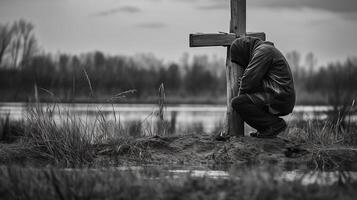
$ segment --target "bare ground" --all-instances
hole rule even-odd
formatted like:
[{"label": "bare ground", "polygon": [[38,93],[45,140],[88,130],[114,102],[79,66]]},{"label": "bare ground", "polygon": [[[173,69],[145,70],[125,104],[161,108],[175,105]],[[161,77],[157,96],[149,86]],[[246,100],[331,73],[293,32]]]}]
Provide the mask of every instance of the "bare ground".
[{"label": "bare ground", "polygon": [[158,137],[159,136],[136,139],[133,145],[105,145],[97,147],[98,151],[95,161],[97,165],[128,165],[142,164],[167,165],[206,166],[211,168],[215,167],[231,165],[263,165],[270,164],[280,166],[286,168],[301,168],[340,169],[357,170],[357,149],[348,147],[334,146],[325,147],[308,144],[309,143],[279,137],[274,139],[260,139],[249,137],[232,138],[228,141],[224,142],[218,142],[212,139],[211,135],[186,135],[182,136]]}]

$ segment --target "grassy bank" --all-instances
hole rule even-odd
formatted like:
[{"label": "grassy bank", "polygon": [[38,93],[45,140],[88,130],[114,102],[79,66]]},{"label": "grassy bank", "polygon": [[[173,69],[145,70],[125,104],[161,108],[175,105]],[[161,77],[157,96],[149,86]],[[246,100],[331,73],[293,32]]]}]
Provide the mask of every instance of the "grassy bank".
[{"label": "grassy bank", "polygon": [[137,132],[138,124],[131,124],[123,125],[119,120],[114,122],[106,120],[105,116],[99,111],[94,121],[82,120],[68,112],[62,112],[59,118],[52,117],[54,112],[59,112],[55,106],[44,109],[36,106],[28,107],[26,114],[25,120],[17,121],[11,121],[8,117],[1,120],[1,134],[2,144],[0,144],[0,152],[1,156],[0,161],[4,163],[8,162],[27,161],[38,163],[42,162],[60,167],[78,167],[89,166],[95,157],[100,148],[104,146],[131,147],[125,150],[132,154],[138,154],[140,150],[133,142],[135,137],[139,135]]},{"label": "grassy bank", "polygon": [[[280,139],[266,140],[256,139],[248,137],[240,138],[233,138],[227,142],[215,142],[209,134],[202,132],[200,126],[194,127],[187,133],[173,134],[171,122],[164,120],[162,106],[152,116],[154,120],[150,120],[125,124],[121,123],[120,119],[113,111],[114,121],[109,119],[98,110],[95,121],[85,121],[63,110],[59,117],[54,117],[54,113],[59,111],[55,104],[44,109],[36,104],[27,108],[25,121],[11,121],[8,116],[0,122],[0,134],[2,141],[0,145],[0,163],[5,164],[19,164],[25,166],[35,166],[39,167],[49,165],[57,167],[86,167],[119,166],[125,164],[145,164],[202,165],[262,164],[277,163],[281,165],[292,163],[297,165],[308,164],[311,168],[326,169],[332,169],[357,168],[356,159],[357,151],[355,147],[357,143],[357,127],[351,124],[345,127],[322,121],[315,121],[307,122],[301,121],[291,122],[287,131],[280,135]],[[220,124],[217,130],[222,128]]]}]

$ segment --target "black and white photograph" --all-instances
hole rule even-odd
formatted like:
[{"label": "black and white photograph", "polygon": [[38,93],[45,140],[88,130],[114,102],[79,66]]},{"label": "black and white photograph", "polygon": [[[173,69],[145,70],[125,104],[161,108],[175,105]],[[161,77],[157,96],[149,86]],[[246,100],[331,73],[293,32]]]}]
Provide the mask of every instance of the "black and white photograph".
[{"label": "black and white photograph", "polygon": [[0,0],[0,200],[65,200],[69,199],[98,200],[104,199],[173,200],[267,200],[280,199],[303,200],[354,200],[357,195],[357,0],[40,0]]}]

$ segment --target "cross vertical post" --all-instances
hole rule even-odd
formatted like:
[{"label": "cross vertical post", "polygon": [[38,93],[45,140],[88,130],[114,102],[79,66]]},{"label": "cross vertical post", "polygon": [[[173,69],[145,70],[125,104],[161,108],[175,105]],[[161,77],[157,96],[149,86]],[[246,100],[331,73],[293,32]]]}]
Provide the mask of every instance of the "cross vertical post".
[{"label": "cross vertical post", "polygon": [[[231,60],[230,49],[230,45],[227,48],[226,70],[227,88],[227,108],[225,128],[226,133],[233,136],[244,136],[244,123],[243,121],[236,111],[232,108],[231,104],[231,100],[238,94],[238,79],[242,76],[243,72],[241,68],[236,65],[232,65]],[[238,35],[244,35],[246,32],[246,0],[231,0],[230,4],[231,6],[230,34],[231,33]]]}]

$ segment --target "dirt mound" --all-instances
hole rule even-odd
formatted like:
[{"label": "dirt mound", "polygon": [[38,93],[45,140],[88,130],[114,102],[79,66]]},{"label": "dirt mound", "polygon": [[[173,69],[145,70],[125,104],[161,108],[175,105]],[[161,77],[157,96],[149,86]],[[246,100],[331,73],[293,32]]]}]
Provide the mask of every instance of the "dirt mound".
[{"label": "dirt mound", "polygon": [[[146,156],[136,160],[140,164],[145,163],[163,165],[209,166],[228,165],[254,165],[271,164],[280,166],[286,168],[295,168],[303,166],[306,168],[313,168],[336,169],[345,166],[351,167],[357,169],[357,151],[346,148],[318,148],[315,146],[310,146],[306,143],[300,141],[282,138],[268,139],[262,139],[247,137],[232,138],[225,142],[220,142],[216,141],[209,135],[182,135],[184,136],[157,137],[159,136],[138,139],[133,143],[144,151]],[[124,154],[120,154],[119,163],[129,163],[133,161],[133,156],[129,162]]]},{"label": "dirt mound", "polygon": [[[311,144],[308,140],[294,137],[281,137],[273,139],[261,139],[249,137],[234,137],[225,142],[221,142],[215,141],[211,135],[199,134],[187,135],[160,137],[123,138],[107,143],[94,145],[90,147],[93,157],[90,162],[85,164],[89,167],[96,167],[151,164],[151,165],[188,166],[207,168],[221,168],[239,165],[264,165],[271,164],[280,166],[284,168],[301,168],[339,169],[357,170],[357,148],[342,146],[330,146],[328,147],[315,144]],[[28,152],[34,152],[31,146],[25,148],[23,143],[18,142],[13,144],[0,144],[0,152],[1,156],[0,163],[14,164],[25,163],[38,163],[51,164],[51,162],[35,155],[29,155]]]}]

